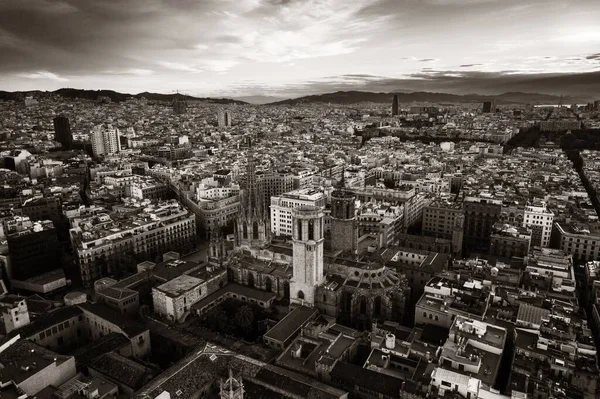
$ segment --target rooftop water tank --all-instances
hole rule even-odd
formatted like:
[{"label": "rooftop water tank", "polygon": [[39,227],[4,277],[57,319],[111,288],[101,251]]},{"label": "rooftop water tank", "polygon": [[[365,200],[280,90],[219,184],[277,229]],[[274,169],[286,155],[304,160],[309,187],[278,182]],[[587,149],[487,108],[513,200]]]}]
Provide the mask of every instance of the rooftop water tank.
[{"label": "rooftop water tank", "polygon": [[387,349],[395,349],[396,339],[394,334],[388,333],[385,338],[385,345]]}]

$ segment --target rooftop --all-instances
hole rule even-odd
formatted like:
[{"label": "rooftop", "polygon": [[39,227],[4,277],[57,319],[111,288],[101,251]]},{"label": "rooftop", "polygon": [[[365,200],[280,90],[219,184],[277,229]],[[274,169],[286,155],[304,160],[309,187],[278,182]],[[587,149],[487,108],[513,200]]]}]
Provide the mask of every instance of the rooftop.
[{"label": "rooftop", "polygon": [[302,306],[296,308],[281,320],[265,334],[265,338],[271,339],[283,343],[295,333],[318,312],[317,310],[309,307]]},{"label": "rooftop", "polygon": [[167,296],[175,298],[180,296],[196,288],[204,283],[205,281],[201,279],[187,275],[183,274],[159,286],[154,288],[154,289],[162,292],[166,294]]}]

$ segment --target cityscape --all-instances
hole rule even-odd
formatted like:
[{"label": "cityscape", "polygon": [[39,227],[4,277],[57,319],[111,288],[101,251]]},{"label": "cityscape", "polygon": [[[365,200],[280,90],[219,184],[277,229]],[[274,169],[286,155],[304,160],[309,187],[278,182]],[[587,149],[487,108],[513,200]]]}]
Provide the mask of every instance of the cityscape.
[{"label": "cityscape", "polygon": [[[600,55],[591,51],[600,39],[588,17],[599,14],[598,4],[583,0],[579,11],[564,7],[568,0],[518,5],[512,1],[423,0],[423,4],[366,0],[360,2],[243,0],[174,5],[164,1],[76,1],[0,3],[0,46],[9,57],[0,63],[0,117],[0,397],[20,399],[268,399],[272,398],[307,399],[591,399],[600,397],[598,352],[600,324]],[[370,41],[396,49],[380,37],[385,27],[399,34],[400,19],[425,15],[458,38],[444,61],[444,37],[431,48],[439,54],[390,55],[390,60],[406,69],[394,74],[384,60],[359,56],[371,54]],[[531,53],[535,69],[527,61],[503,70],[521,56],[506,16],[526,25],[531,12],[540,18],[529,27],[533,43],[551,17],[580,18],[578,28],[544,45],[547,56]],[[474,20],[502,11],[489,29],[502,35],[505,48],[491,42],[496,60],[477,55],[465,60],[470,31],[456,26],[463,16]],[[405,34],[407,50],[415,45],[421,27]],[[93,21],[98,29],[76,37],[69,34]],[[340,74],[318,79],[311,73],[336,67]],[[181,43],[173,41],[171,21],[180,21]],[[185,28],[193,16],[207,26]],[[150,48],[161,54],[154,69]],[[59,15],[65,25],[49,28]],[[206,41],[185,42],[203,33]],[[194,53],[176,53],[179,44]],[[144,68],[126,63],[143,60]]]}]

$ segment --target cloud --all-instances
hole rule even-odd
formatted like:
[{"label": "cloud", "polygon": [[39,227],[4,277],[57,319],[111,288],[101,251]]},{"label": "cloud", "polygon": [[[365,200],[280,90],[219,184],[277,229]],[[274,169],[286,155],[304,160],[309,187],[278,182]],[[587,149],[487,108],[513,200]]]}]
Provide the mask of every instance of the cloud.
[{"label": "cloud", "polygon": [[187,72],[196,73],[202,72],[202,70],[193,66],[181,63],[175,62],[163,61],[161,61],[157,64],[165,68],[170,70]]},{"label": "cloud", "polygon": [[[596,18],[600,5],[597,0],[577,0],[577,7],[569,7],[576,0],[532,0],[526,3],[544,7],[523,7],[520,0],[213,0],[1,0],[0,5],[0,74],[4,89],[36,88],[56,89],[65,78],[78,87],[138,90],[170,91],[175,87],[187,87],[201,94],[235,91],[238,79],[254,79],[257,91],[269,85],[302,93],[301,82],[324,83],[320,76],[343,76],[341,84],[362,85],[361,75],[407,78],[413,73],[436,72],[432,69],[422,69],[423,64],[450,71],[497,73],[508,70],[525,75],[560,72],[590,72],[598,69],[597,49],[600,44]],[[409,83],[428,85],[431,79],[412,77]],[[527,35],[514,28],[527,26]],[[196,73],[202,73],[202,79],[193,79]],[[363,78],[372,83],[380,78]],[[310,91],[318,86],[309,83]],[[433,80],[443,85],[448,82]]]},{"label": "cloud", "polygon": [[212,38],[220,45],[214,51],[220,56],[241,60],[249,60],[259,62],[284,63],[296,60],[347,54],[358,50],[374,31],[385,28],[385,21],[389,18],[384,15],[368,16],[361,15],[361,11],[366,5],[379,3],[379,0],[368,0],[360,2],[349,2],[342,0],[309,0],[301,1],[268,2],[246,14],[237,14],[233,17],[221,19],[220,26],[229,33]]},{"label": "cloud", "polygon": [[521,74],[510,70],[498,72],[424,70],[401,78],[365,75],[360,74],[335,76],[276,87],[271,85],[265,86],[258,83],[245,84],[237,87],[237,93],[246,93],[250,92],[282,97],[295,97],[340,91],[350,91],[355,90],[375,92],[438,92],[454,94],[472,94],[491,95],[509,92],[523,92],[558,95],[565,95],[584,99],[588,101],[592,99],[600,89],[600,71],[596,72],[568,74]]},{"label": "cloud", "polygon": [[154,74],[154,71],[148,69],[136,68],[128,68],[130,69],[116,70],[108,70],[103,72],[103,74],[114,75],[124,75],[145,76],[149,76]]},{"label": "cloud", "polygon": [[588,60],[600,60],[600,53],[595,53],[597,54],[594,54],[584,57]]},{"label": "cloud", "polygon": [[25,73],[21,73],[17,74],[18,77],[28,79],[47,79],[55,81],[64,82],[68,81],[69,79],[61,77],[56,74],[46,71],[37,71],[39,72]]}]

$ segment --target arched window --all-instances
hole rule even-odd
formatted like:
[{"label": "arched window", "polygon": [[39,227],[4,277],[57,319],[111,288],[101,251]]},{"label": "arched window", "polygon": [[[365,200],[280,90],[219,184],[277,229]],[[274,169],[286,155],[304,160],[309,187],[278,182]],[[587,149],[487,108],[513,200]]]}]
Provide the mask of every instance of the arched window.
[{"label": "arched window", "polygon": [[303,292],[302,291],[298,291],[297,297],[302,300],[306,299],[305,298],[305,296]]},{"label": "arched window", "polygon": [[298,240],[303,240],[302,227],[302,220],[298,220]]},{"label": "arched window", "polygon": [[249,273],[248,276],[248,286],[250,287],[254,287],[255,285],[254,277],[253,273]]},{"label": "arched window", "polygon": [[259,235],[258,230],[258,223],[256,220],[253,224],[253,239],[257,239]]},{"label": "arched window", "polygon": [[375,317],[381,316],[382,306],[381,307],[382,303],[381,296],[380,298],[379,296],[375,298],[374,303],[374,308],[373,313]]},{"label": "arched window", "polygon": [[308,240],[314,240],[314,222],[313,220],[309,220],[308,225]]},{"label": "arched window", "polygon": [[361,297],[360,308],[360,314],[364,314],[363,315],[367,314],[367,301],[366,297]]},{"label": "arched window", "polygon": [[289,299],[290,297],[290,285],[288,281],[285,281],[283,285],[284,297],[285,299]]},{"label": "arched window", "polygon": [[265,283],[265,289],[267,292],[271,292],[272,290],[272,281],[270,277],[267,277]]},{"label": "arched window", "polygon": [[247,223],[245,222],[243,222],[243,237],[244,239],[248,239],[248,232]]}]

